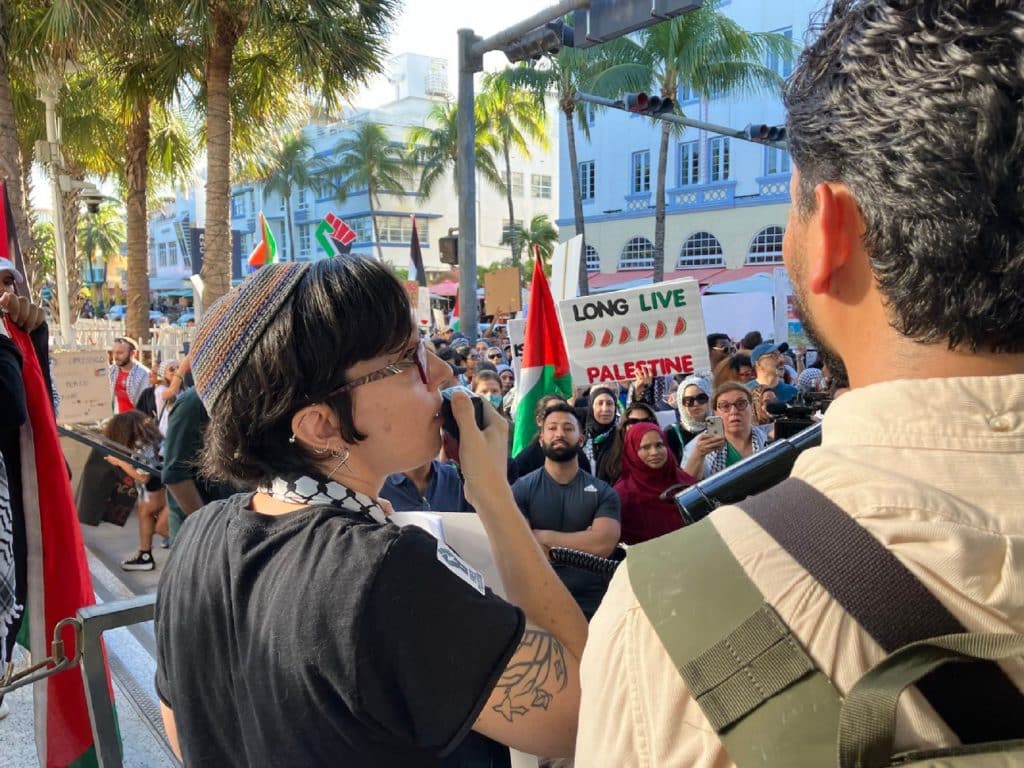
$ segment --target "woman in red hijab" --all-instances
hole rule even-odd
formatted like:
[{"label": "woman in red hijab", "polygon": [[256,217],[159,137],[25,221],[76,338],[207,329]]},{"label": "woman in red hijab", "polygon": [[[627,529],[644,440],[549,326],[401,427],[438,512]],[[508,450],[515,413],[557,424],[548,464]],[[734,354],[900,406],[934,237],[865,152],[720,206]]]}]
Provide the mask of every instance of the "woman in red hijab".
[{"label": "woman in red hijab", "polygon": [[622,541],[627,544],[640,543],[683,527],[681,514],[671,495],[664,492],[675,486],[689,486],[697,481],[675,464],[666,445],[664,433],[656,424],[642,422],[629,426],[625,439],[625,448],[622,458],[622,472],[614,487],[620,498],[621,508]]}]

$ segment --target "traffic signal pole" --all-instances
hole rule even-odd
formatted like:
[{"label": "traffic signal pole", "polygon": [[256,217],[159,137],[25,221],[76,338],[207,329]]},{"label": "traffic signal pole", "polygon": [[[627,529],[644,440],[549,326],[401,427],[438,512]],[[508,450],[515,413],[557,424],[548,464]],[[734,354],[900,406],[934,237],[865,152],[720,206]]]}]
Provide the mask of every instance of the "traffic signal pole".
[{"label": "traffic signal pole", "polygon": [[459,54],[457,137],[458,152],[457,177],[459,196],[459,286],[460,330],[472,343],[479,335],[479,317],[477,295],[477,237],[476,202],[475,115],[474,75],[483,70],[482,61],[484,53],[501,49],[548,22],[560,19],[573,11],[589,7],[590,0],[565,0],[518,23],[486,39],[482,39],[470,29],[458,30]]},{"label": "traffic signal pole", "polygon": [[[765,146],[769,146],[784,150],[788,150],[788,144],[784,141],[754,140],[745,131],[696,120],[669,113],[650,116],[652,119],[661,120],[719,134],[726,137],[735,138]],[[602,106],[630,112],[621,100],[614,100],[596,95],[583,92],[576,92],[578,100]]]}]

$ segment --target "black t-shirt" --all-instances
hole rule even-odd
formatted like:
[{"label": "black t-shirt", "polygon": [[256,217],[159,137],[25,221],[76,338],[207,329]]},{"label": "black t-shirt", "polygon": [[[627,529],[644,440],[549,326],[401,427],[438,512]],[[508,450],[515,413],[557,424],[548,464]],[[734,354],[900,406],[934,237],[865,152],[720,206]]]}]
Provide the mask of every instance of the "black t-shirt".
[{"label": "black t-shirt", "polygon": [[162,700],[173,709],[186,766],[371,766],[375,768],[433,766],[467,735],[517,646],[524,628],[524,613],[486,590],[486,595],[469,585],[435,539],[418,528],[379,524],[364,514],[326,506],[311,507],[276,517],[249,511],[250,493],[210,504],[187,519],[161,577],[156,607],[157,689]]}]

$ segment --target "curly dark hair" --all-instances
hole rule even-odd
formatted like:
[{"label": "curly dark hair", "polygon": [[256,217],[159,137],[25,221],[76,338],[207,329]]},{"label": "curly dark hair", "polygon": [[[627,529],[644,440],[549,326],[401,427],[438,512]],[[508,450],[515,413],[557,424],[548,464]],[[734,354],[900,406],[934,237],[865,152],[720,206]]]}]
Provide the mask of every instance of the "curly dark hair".
[{"label": "curly dark hair", "polygon": [[349,444],[366,438],[353,423],[351,394],[347,392],[331,397],[330,393],[345,383],[346,371],[359,362],[399,351],[408,344],[414,328],[407,293],[388,268],[373,259],[352,256],[314,262],[217,401],[205,433],[201,470],[206,476],[250,487],[278,477],[289,479],[314,472],[315,458],[298,444],[289,444],[292,415],[306,405],[325,401],[339,416],[342,438]]},{"label": "curly dark hair", "polygon": [[951,348],[1015,353],[1024,350],[1024,112],[1024,15],[1019,0],[836,0],[825,22],[808,33],[816,38],[805,48],[785,91],[789,149],[800,175],[797,210],[805,218],[815,210],[814,188],[821,182],[842,182],[853,191],[866,225],[864,244],[887,305],[891,324],[901,334],[922,343],[945,343]]}]

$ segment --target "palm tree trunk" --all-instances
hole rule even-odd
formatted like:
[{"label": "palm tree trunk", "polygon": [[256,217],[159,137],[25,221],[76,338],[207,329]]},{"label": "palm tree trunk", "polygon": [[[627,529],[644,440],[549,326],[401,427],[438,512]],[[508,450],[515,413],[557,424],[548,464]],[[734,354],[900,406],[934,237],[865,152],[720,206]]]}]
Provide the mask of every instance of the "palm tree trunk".
[{"label": "palm tree trunk", "polygon": [[381,263],[384,263],[382,248],[379,230],[377,225],[374,188],[372,182],[367,187],[368,202],[373,232],[373,237],[376,244],[378,259]]},{"label": "palm tree trunk", "polygon": [[290,200],[290,194],[284,196],[286,221],[283,229],[286,241],[286,251],[288,256],[288,260],[295,261],[294,243],[292,221],[292,212]]},{"label": "palm tree trunk", "polygon": [[665,261],[665,256],[664,252],[666,216],[665,209],[665,190],[670,123],[663,121],[661,127],[661,137],[658,162],[656,185],[654,260],[654,270],[653,279],[655,283],[664,281]]},{"label": "palm tree trunk", "polygon": [[[81,256],[77,246],[77,228],[80,206],[80,190],[72,190],[61,194],[65,231],[65,254],[67,269],[67,279],[69,303],[72,323],[77,319],[82,303],[80,293],[82,285],[82,269]],[[73,172],[69,170],[69,174],[75,181],[84,181],[85,176],[84,171]]]},{"label": "palm tree trunk", "polygon": [[207,184],[204,258],[201,273],[204,285],[203,306],[209,307],[230,289],[231,277],[230,202],[230,160],[232,127],[229,82],[232,64],[233,52],[238,40],[238,34],[226,10],[211,8],[211,37],[206,55],[205,70],[207,89]]},{"label": "palm tree trunk", "polygon": [[27,199],[23,181],[27,169],[23,161],[18,137],[14,104],[8,64],[7,39],[7,21],[4,3],[0,3],[0,178],[5,179],[19,244],[23,256],[27,258],[31,252],[31,228],[27,211]]},{"label": "palm tree trunk", "polygon": [[586,246],[585,229],[578,164],[574,125],[574,118],[575,106],[572,102],[564,111],[566,121],[567,141],[573,201],[576,234],[582,236],[581,251],[578,276],[578,292],[580,296],[589,296],[588,272],[586,262]]},{"label": "palm tree trunk", "polygon": [[149,339],[149,304],[147,206],[148,154],[150,139],[150,101],[144,98],[137,106],[127,130],[125,172],[127,188],[126,227],[127,261],[127,291],[126,332],[130,336],[144,342]]},{"label": "palm tree trunk", "polygon": [[506,175],[506,187],[509,217],[509,228],[511,249],[513,266],[519,268],[519,250],[517,247],[517,235],[515,223],[510,158],[510,150],[509,145],[506,141],[503,145]]}]

